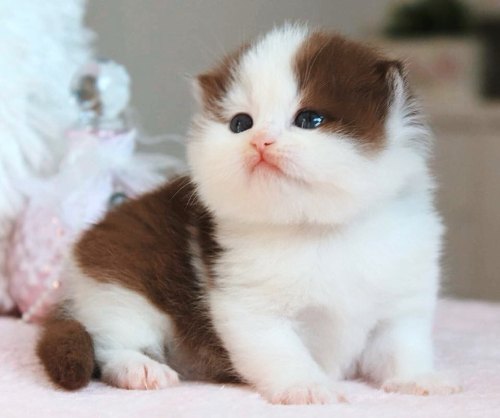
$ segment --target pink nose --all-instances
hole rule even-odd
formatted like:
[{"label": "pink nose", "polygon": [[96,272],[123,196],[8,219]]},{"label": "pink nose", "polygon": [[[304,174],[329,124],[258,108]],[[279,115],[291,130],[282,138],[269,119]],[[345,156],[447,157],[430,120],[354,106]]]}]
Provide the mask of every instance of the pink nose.
[{"label": "pink nose", "polygon": [[269,146],[273,144],[276,140],[272,138],[265,134],[256,134],[252,139],[250,142],[251,144],[257,151],[262,152]]}]

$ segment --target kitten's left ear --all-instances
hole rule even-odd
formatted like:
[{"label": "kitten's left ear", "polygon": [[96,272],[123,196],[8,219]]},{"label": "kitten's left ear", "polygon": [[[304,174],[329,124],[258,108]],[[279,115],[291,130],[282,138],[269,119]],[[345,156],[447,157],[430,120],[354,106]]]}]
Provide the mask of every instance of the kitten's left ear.
[{"label": "kitten's left ear", "polygon": [[401,61],[395,60],[380,60],[375,65],[375,71],[385,82],[388,89],[389,102],[396,107],[404,105],[409,95],[409,90],[406,70],[404,65]]},{"label": "kitten's left ear", "polygon": [[404,66],[402,62],[398,60],[380,60],[375,64],[377,71],[381,74],[387,74],[392,72],[396,72],[400,74],[399,75],[403,76],[405,72]]}]

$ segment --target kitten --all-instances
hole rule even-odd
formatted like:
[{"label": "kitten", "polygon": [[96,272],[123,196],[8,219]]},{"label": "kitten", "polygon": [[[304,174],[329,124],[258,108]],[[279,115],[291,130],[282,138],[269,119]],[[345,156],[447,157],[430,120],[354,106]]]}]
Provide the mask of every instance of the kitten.
[{"label": "kitten", "polygon": [[137,200],[122,205],[83,235],[74,249],[67,271],[67,299],[60,314],[47,324],[37,351],[52,381],[69,390],[87,385],[95,367],[107,383],[129,389],[163,388],[177,383],[180,378],[249,383],[273,403],[327,403],[340,396],[333,387],[336,380],[360,375],[388,391],[419,394],[452,393],[459,388],[434,372],[431,336],[432,321],[439,284],[439,258],[443,228],[432,202],[433,181],[426,166],[430,136],[413,101],[400,63],[389,60],[368,48],[333,34],[290,25],[275,30],[224,59],[217,67],[196,79],[200,112],[194,118],[187,145],[190,173]]}]

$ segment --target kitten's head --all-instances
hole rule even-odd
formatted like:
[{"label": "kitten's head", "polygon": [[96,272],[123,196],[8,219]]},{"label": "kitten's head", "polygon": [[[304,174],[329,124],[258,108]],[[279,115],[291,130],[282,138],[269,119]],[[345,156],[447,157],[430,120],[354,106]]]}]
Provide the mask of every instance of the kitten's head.
[{"label": "kitten's head", "polygon": [[248,222],[281,223],[342,223],[399,192],[421,176],[426,176],[423,144],[426,133],[411,102],[400,63],[387,59],[371,49],[330,33],[310,31],[304,27],[287,25],[271,32],[253,44],[245,46],[225,59],[215,68],[197,78],[197,95],[201,109],[194,119],[188,142],[188,158],[201,198],[218,216]]}]

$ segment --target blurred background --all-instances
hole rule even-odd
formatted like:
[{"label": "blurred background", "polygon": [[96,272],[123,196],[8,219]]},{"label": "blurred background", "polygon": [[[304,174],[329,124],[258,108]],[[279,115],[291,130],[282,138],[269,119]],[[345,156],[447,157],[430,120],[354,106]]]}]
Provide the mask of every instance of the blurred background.
[{"label": "blurred background", "polygon": [[[500,0],[471,0],[467,1],[437,0],[404,1],[384,0],[255,0],[251,1],[235,0],[89,0],[87,24],[98,35],[97,46],[99,54],[124,64],[131,74],[133,85],[132,103],[146,132],[151,135],[176,134],[182,135],[186,130],[193,108],[189,78],[208,67],[224,53],[251,38],[286,20],[298,20],[337,30],[354,38],[365,40],[382,47],[390,54],[406,60],[415,89],[420,97],[436,136],[436,150],[433,165],[440,187],[437,199],[448,229],[444,259],[444,294],[458,297],[500,300]],[[182,144],[157,145],[157,151],[182,156]]]}]

